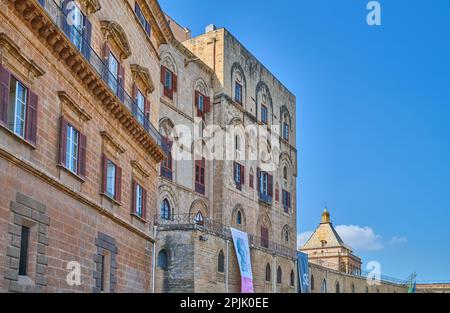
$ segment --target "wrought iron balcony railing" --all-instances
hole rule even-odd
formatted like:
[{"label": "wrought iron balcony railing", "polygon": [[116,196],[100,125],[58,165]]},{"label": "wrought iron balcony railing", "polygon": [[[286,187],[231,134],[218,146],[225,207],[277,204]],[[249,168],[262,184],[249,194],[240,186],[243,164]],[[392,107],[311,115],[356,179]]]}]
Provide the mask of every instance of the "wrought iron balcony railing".
[{"label": "wrought iron balcony railing", "polygon": [[37,0],[39,4],[43,7],[56,26],[63,32],[79,51],[96,72],[102,79],[110,89],[132,114],[136,119],[159,146],[161,146],[161,136],[157,129],[152,124],[141,108],[139,108],[136,102],[119,83],[117,79],[109,70],[107,65],[92,47],[90,42],[85,37],[82,30],[75,26],[70,24],[67,16],[60,5],[53,0]]},{"label": "wrought iron balcony railing", "polygon": [[[171,216],[170,218],[164,218],[157,214],[154,218],[154,225],[169,228],[190,227],[194,226],[200,230],[214,233],[224,237],[230,240],[232,239],[230,227],[208,218],[201,217],[197,214],[179,214]],[[249,235],[249,241],[250,247],[253,247],[265,250],[270,253],[276,254],[292,258],[296,258],[297,254],[296,250],[254,235]]]}]

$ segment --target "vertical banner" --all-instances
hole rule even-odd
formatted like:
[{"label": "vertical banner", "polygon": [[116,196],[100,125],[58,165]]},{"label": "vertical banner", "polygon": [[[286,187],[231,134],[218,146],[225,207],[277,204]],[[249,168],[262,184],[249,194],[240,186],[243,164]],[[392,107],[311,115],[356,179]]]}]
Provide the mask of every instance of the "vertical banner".
[{"label": "vertical banner", "polygon": [[249,245],[248,237],[247,233],[241,231],[230,227],[231,232],[238,261],[241,275],[241,293],[254,293],[253,284],[253,279],[251,261]]},{"label": "vertical banner", "polygon": [[308,259],[308,255],[304,253],[298,252],[297,259],[298,268],[299,282],[299,292],[302,293],[310,293],[309,264]]}]

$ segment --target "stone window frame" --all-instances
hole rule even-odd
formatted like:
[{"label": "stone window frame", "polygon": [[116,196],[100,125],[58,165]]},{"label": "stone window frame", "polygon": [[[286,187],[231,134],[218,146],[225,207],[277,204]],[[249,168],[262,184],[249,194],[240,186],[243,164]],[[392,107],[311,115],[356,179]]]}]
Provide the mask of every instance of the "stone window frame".
[{"label": "stone window frame", "polygon": [[117,281],[117,267],[118,269],[117,261],[118,249],[116,244],[116,240],[112,237],[108,235],[101,232],[99,232],[95,241],[95,245],[97,248],[97,252],[94,256],[95,269],[93,272],[93,276],[95,283],[93,289],[93,293],[101,293],[102,277],[102,260],[104,256],[110,256],[109,271],[110,275],[109,280],[109,291],[105,291],[111,293],[116,293]]},{"label": "stone window frame", "polygon": [[[8,231],[11,239],[6,252],[6,267],[4,277],[9,283],[8,290],[11,292],[32,293],[43,292],[48,283],[48,279],[45,275],[48,264],[48,258],[46,254],[46,248],[49,244],[48,229],[50,225],[50,219],[47,214],[47,209],[46,205],[19,192],[16,193],[16,201],[11,201],[10,205],[12,220],[9,224]],[[34,281],[28,276],[19,276],[19,265],[22,228],[24,226],[29,227],[31,231],[37,231],[36,258],[36,264]]]}]

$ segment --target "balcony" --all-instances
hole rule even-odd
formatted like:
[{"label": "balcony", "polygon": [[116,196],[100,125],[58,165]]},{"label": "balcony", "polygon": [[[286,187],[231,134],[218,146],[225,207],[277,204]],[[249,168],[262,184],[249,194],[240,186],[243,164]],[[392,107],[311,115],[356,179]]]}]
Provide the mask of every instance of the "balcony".
[{"label": "balcony", "polygon": [[[197,229],[201,231],[215,234],[228,240],[232,240],[231,232],[229,226],[220,223],[208,218],[203,217],[203,219],[199,220],[196,214],[176,214],[169,219],[165,219],[158,215],[154,216],[154,225],[159,227],[160,230],[188,230]],[[274,254],[295,259],[298,255],[296,250],[268,240],[252,235],[248,235],[250,248],[255,248]]]},{"label": "balcony", "polygon": [[269,194],[265,194],[260,192],[259,195],[259,201],[267,205],[272,205],[273,201],[273,197],[268,195]]},{"label": "balcony", "polygon": [[165,156],[161,146],[161,136],[132,98],[120,85],[109,71],[108,67],[85,39],[77,28],[64,22],[67,18],[59,5],[53,0],[8,0],[8,4],[14,9],[14,13],[26,23],[36,36],[49,46],[54,55],[64,63],[79,79],[96,98],[101,101],[105,109],[109,110],[112,114],[153,157],[158,163]]}]

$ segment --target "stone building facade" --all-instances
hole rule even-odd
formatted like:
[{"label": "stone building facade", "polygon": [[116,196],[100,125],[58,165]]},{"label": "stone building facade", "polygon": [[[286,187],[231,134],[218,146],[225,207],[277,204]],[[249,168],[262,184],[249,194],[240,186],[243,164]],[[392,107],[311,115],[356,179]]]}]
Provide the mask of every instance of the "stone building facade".
[{"label": "stone building facade", "polygon": [[[189,30],[180,26],[163,12],[156,0],[6,0],[0,2],[0,247],[0,292],[240,292],[240,276],[229,228],[233,226],[249,233],[255,292],[296,292],[296,196],[297,158],[295,131],[295,96],[226,30],[209,26],[204,35],[192,39]],[[231,143],[226,149],[211,146],[211,134],[217,132]],[[257,131],[247,132],[246,127],[260,127],[270,136],[260,141]],[[216,159],[205,157],[203,151],[223,156]],[[223,132],[231,126],[236,127],[229,137]],[[192,134],[192,140],[186,140],[186,133]],[[195,158],[182,158],[193,153]]]},{"label": "stone building facade", "polygon": [[[295,292],[297,283],[296,274],[296,199],[297,154],[295,133],[295,96],[226,30],[208,26],[204,34],[194,38],[190,38],[190,31],[167,17],[174,36],[169,44],[161,46],[161,60],[163,71],[169,71],[177,77],[176,91],[161,94],[160,105],[161,114],[160,131],[172,155],[170,161],[163,162],[160,172],[159,191],[159,212],[155,219],[157,238],[157,263],[156,278],[157,292],[240,292],[240,273],[229,230],[229,226],[242,230],[250,235],[252,267],[256,292]],[[260,155],[252,156],[262,150],[261,144],[269,151],[275,164],[274,168],[266,171],[262,170]],[[260,141],[252,128],[261,127],[269,132],[268,140]],[[199,151],[213,156],[204,160]],[[191,140],[186,140],[186,133],[192,134]],[[217,138],[223,145],[214,143]],[[161,84],[168,84],[162,77]]]},{"label": "stone building facade", "polygon": [[[160,70],[159,47],[167,42],[169,30],[164,15],[156,1],[132,0],[108,1],[89,0],[71,1],[36,0],[0,1],[0,275],[0,292],[152,292],[152,252],[154,240],[150,225],[157,206],[157,185],[160,161],[165,157],[158,131],[159,118]],[[78,268],[81,276],[77,279]]]}]

